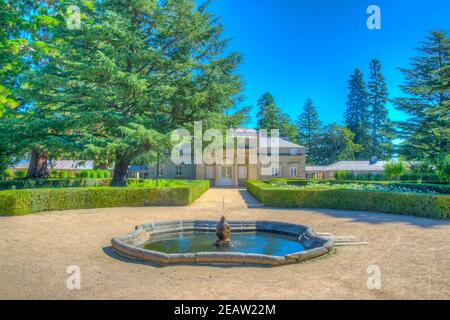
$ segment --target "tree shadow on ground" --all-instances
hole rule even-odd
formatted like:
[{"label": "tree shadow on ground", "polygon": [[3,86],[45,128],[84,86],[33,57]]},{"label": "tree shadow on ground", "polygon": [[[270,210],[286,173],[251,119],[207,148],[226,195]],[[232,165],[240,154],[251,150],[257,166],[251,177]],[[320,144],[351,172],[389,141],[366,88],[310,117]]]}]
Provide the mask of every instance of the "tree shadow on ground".
[{"label": "tree shadow on ground", "polygon": [[442,226],[450,226],[450,220],[439,219],[435,219],[411,216],[396,214],[392,214],[373,212],[351,211],[343,210],[321,209],[297,208],[293,209],[281,208],[269,208],[265,207],[264,210],[296,211],[301,210],[328,216],[338,219],[347,219],[351,222],[360,223],[376,224],[395,223],[400,223],[407,224],[423,228],[432,228]]},{"label": "tree shadow on ground", "polygon": [[262,208],[263,206],[256,198],[247,191],[245,190],[239,190],[239,193],[248,208]]}]

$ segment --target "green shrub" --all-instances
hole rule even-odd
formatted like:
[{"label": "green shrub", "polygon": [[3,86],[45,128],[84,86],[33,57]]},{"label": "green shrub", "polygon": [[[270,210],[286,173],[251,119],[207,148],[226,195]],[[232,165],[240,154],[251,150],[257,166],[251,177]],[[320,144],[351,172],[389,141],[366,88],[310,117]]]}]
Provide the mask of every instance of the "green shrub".
[{"label": "green shrub", "polygon": [[58,174],[58,178],[61,179],[67,179],[68,177],[68,172],[66,171],[59,171]]},{"label": "green shrub", "polygon": [[80,178],[85,179],[89,178],[90,177],[90,173],[89,170],[82,170],[80,173]]},{"label": "green shrub", "polygon": [[113,188],[109,187],[89,188],[35,189],[31,190],[3,191],[0,192],[0,215],[23,215],[37,212],[59,210],[100,208],[121,207],[166,206],[184,206],[190,204],[209,189],[209,181],[187,181],[181,186],[170,188]]},{"label": "green shrub", "polygon": [[391,161],[385,164],[384,166],[384,170],[385,176],[389,179],[396,180],[400,178],[402,176],[406,174],[408,169],[405,162],[401,157],[398,161]]},{"label": "green shrub", "polygon": [[280,186],[284,186],[288,185],[288,179],[282,178],[271,178],[270,180],[269,178],[269,183],[273,185]]},{"label": "green shrub", "polygon": [[438,160],[436,164],[436,173],[440,181],[444,181],[448,183],[450,183],[450,154],[445,155],[447,156],[441,156]]},{"label": "green shrub", "polygon": [[341,170],[339,170],[335,172],[335,179],[338,180],[347,180],[348,176],[348,172]]},{"label": "green shrub", "polygon": [[52,179],[57,179],[59,176],[59,172],[57,171],[51,171],[50,174],[49,178],[50,177]]},{"label": "green shrub", "polygon": [[318,208],[380,212],[410,215],[430,218],[445,219],[450,218],[450,196],[446,195],[432,195],[413,193],[379,192],[356,190],[306,190],[284,189],[272,186],[266,183],[259,181],[247,181],[247,187],[248,191],[261,201],[264,205],[269,207],[306,208]]},{"label": "green shrub", "polygon": [[431,184],[411,182],[404,182],[382,181],[346,181],[328,180],[324,180],[320,183],[342,184],[353,183],[362,184],[387,185],[395,187],[403,187],[415,190],[422,192],[430,191],[439,193],[444,194],[450,194],[450,185],[442,184]]},{"label": "green shrub", "polygon": [[14,173],[9,169],[6,169],[3,174],[3,177],[6,178],[12,178],[14,177]]},{"label": "green shrub", "polygon": [[89,173],[89,178],[92,179],[97,179],[97,171],[95,170],[90,170]]},{"label": "green shrub", "polygon": [[68,172],[68,179],[75,179],[77,178],[76,173],[72,171],[68,171],[67,174]]},{"label": "green shrub", "polygon": [[0,181],[0,190],[23,189],[48,188],[64,188],[87,187],[92,187],[109,186],[111,182],[111,179],[66,179],[62,180],[58,179],[22,179],[20,180],[12,180]]},{"label": "green shrub", "polygon": [[101,170],[102,178],[106,179],[111,177],[111,174],[109,170]]},{"label": "green shrub", "polygon": [[15,177],[21,179],[26,177],[27,173],[27,171],[25,170],[19,170],[15,172]]}]

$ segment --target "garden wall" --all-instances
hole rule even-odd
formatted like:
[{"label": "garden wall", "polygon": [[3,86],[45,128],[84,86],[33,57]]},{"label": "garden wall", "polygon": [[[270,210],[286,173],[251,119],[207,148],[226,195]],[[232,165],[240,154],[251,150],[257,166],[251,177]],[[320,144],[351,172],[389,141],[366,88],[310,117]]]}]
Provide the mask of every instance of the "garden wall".
[{"label": "garden wall", "polygon": [[270,185],[261,181],[247,181],[247,187],[248,191],[261,201],[265,206],[272,207],[297,208],[317,208],[351,210],[391,213],[409,215],[431,218],[444,219],[450,218],[450,196],[446,195],[433,195],[414,193],[386,192],[377,192],[357,190],[305,190],[285,189]]}]

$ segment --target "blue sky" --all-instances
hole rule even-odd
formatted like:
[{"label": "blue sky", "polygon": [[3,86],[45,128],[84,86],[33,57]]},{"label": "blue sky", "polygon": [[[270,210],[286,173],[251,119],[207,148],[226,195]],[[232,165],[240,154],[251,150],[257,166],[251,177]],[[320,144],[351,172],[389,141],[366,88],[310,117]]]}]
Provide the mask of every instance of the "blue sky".
[{"label": "blue sky", "polygon": [[[446,0],[374,0],[370,1],[362,0],[214,0],[208,11],[221,16],[225,29],[225,37],[232,38],[229,50],[242,52],[245,61],[239,70],[245,83],[244,94],[246,98],[243,105],[252,105],[253,122],[249,126],[255,126],[256,101],[266,91],[273,94],[278,105],[295,120],[306,98],[311,97],[314,101],[324,123],[336,122],[341,123],[346,106],[347,84],[348,78],[355,68],[360,68],[367,79],[369,62],[373,57],[381,60],[391,97],[403,95],[397,86],[402,83],[402,76],[397,67],[408,67],[410,58],[416,55],[415,49],[431,29],[450,30],[450,1]],[[367,7],[373,3],[381,8],[381,30],[370,30],[366,27]],[[405,119],[404,115],[389,106],[391,119],[396,120]]]}]

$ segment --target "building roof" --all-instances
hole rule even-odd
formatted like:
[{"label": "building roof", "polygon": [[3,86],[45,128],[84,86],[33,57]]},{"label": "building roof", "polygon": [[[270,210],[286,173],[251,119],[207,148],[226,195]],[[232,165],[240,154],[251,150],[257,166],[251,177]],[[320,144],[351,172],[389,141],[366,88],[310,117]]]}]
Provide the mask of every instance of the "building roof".
[{"label": "building roof", "polygon": [[[48,160],[48,166],[53,170],[90,170],[94,168],[94,161],[90,160]],[[27,169],[29,165],[29,160],[22,160],[12,167],[16,169]]]},{"label": "building roof", "polygon": [[388,161],[379,161],[375,163],[371,164],[368,160],[366,161],[340,161],[336,163],[332,164],[328,166],[306,166],[306,172],[329,171],[351,171],[372,172],[384,172],[384,166]]},{"label": "building roof", "polygon": [[[234,136],[237,137],[241,137],[249,139],[257,139],[259,138],[258,131],[254,129],[240,128],[239,128],[235,130]],[[304,146],[299,145],[289,141],[287,138],[281,137],[279,139],[279,147],[282,148],[300,148],[304,149]],[[269,148],[270,144],[270,139],[268,145]]]}]

